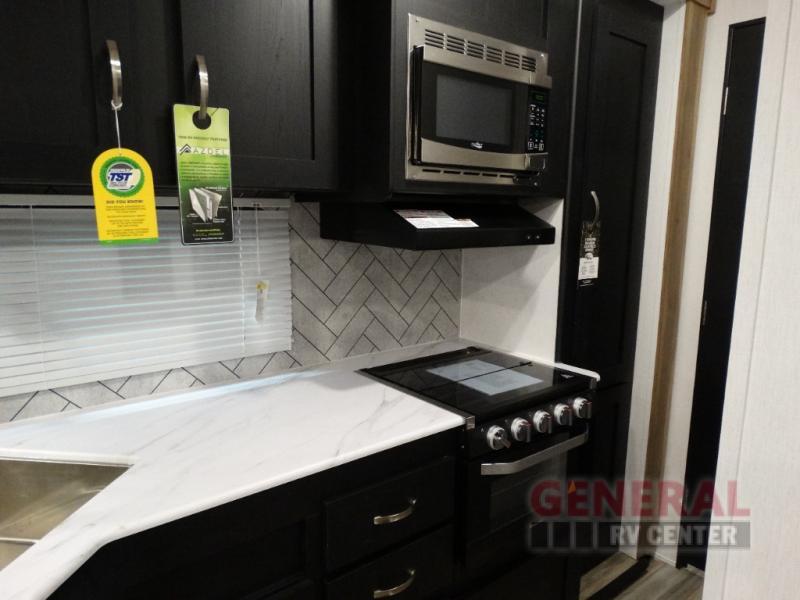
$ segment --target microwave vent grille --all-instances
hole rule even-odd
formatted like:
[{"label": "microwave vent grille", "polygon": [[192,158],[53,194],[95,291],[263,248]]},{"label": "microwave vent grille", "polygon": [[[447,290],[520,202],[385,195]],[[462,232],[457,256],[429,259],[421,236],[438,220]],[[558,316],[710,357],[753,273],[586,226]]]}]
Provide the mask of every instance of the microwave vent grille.
[{"label": "microwave vent grille", "polygon": [[498,48],[474,41],[428,28],[426,28],[424,37],[425,45],[486,61],[532,72],[536,72],[536,59],[533,57]]},{"label": "microwave vent grille", "polygon": [[520,68],[521,65],[520,56],[519,54],[512,52],[506,51],[504,54],[504,65],[515,68]]},{"label": "microwave vent grille", "polygon": [[482,44],[471,41],[467,41],[467,55],[476,58],[483,60],[484,56],[485,46]]},{"label": "microwave vent grille", "polygon": [[445,35],[441,32],[436,31],[429,29],[425,29],[425,45],[435,47],[440,49],[444,49],[444,43]]},{"label": "microwave vent grille", "polygon": [[528,71],[532,72],[536,72],[536,61],[534,58],[527,56],[522,56],[521,63],[521,68]]},{"label": "microwave vent grille", "polygon": [[489,46],[486,46],[486,60],[494,63],[501,64],[502,62],[502,57],[503,53],[500,49]]},{"label": "microwave vent grille", "polygon": [[448,51],[454,52],[460,54],[465,54],[465,40],[461,38],[447,34],[446,39],[446,47]]}]

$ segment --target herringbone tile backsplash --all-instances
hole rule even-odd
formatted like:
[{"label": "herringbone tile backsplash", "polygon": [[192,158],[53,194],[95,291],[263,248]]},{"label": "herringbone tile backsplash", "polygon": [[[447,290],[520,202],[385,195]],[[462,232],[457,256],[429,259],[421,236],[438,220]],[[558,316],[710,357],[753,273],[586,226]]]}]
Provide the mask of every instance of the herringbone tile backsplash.
[{"label": "herringbone tile backsplash", "polygon": [[455,337],[459,332],[461,251],[418,252],[326,240],[319,238],[318,205],[293,203],[290,214],[293,305],[293,349],[289,351],[213,363],[0,398],[0,422],[86,407],[117,400],[283,371],[294,367],[318,364],[351,356]]}]

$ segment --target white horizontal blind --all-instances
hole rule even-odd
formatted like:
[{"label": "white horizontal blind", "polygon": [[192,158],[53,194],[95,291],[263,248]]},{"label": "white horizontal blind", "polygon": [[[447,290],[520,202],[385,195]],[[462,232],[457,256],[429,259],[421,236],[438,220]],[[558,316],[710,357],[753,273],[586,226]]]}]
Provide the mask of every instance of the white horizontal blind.
[{"label": "white horizontal blind", "polygon": [[[236,241],[232,244],[181,246],[179,216],[176,210],[158,209],[160,243],[151,245],[104,246],[97,242],[94,211],[90,208],[0,207],[0,396],[277,351],[291,349],[291,304],[288,211],[284,209],[236,209]],[[267,282],[268,290],[257,320],[258,282]]]}]

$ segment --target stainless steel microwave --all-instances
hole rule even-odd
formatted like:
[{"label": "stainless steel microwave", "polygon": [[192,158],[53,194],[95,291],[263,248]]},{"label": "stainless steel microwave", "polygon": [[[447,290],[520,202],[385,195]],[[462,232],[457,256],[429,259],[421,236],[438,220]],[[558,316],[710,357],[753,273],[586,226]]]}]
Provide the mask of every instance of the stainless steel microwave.
[{"label": "stainless steel microwave", "polygon": [[548,54],[409,14],[409,76],[408,87],[406,180],[414,180],[537,187],[539,175],[548,167],[548,102],[552,83],[548,71]]}]

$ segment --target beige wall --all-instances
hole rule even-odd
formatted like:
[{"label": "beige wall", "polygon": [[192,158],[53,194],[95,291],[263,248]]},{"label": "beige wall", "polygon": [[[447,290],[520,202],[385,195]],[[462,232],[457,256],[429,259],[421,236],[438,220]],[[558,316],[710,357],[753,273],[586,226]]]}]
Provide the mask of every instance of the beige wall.
[{"label": "beige wall", "polygon": [[554,245],[464,249],[463,254],[460,332],[462,337],[509,351],[550,360],[554,360],[557,320],[563,200],[538,202],[529,207],[536,215],[556,227],[556,239]]}]

